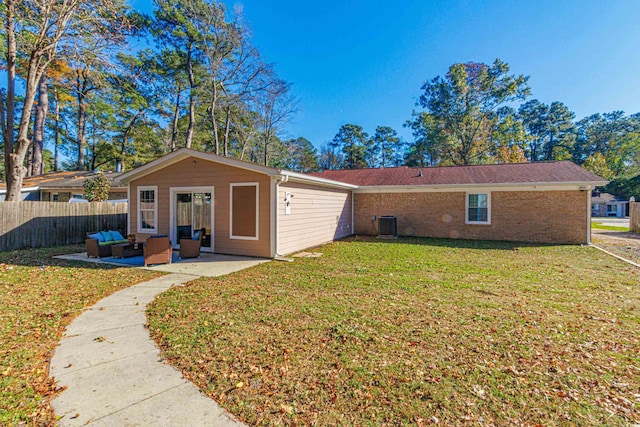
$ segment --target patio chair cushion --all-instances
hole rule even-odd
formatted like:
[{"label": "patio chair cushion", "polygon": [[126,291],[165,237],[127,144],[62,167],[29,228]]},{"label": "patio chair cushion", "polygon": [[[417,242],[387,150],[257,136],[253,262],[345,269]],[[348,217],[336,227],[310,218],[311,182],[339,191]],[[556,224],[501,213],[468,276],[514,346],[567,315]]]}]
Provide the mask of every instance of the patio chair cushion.
[{"label": "patio chair cushion", "polygon": [[104,242],[110,242],[114,240],[110,233],[107,231],[100,231],[104,239]]},{"label": "patio chair cushion", "polygon": [[124,239],[122,240],[114,240],[107,242],[98,242],[98,245],[101,246],[110,246],[118,244],[127,243],[128,243],[128,239]]},{"label": "patio chair cushion", "polygon": [[127,240],[119,231],[111,230],[108,231],[114,241],[125,240]]},{"label": "patio chair cushion", "polygon": [[89,238],[93,239],[98,240],[99,243],[105,241],[104,238],[100,232],[97,232],[93,234],[89,234],[88,237]]}]

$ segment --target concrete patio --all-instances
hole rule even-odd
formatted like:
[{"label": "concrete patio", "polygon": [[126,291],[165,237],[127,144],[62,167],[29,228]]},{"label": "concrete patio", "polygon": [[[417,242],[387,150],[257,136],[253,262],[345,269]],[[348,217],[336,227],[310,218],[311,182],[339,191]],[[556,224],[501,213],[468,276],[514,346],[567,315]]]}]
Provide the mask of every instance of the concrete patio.
[{"label": "concrete patio", "polygon": [[200,257],[196,258],[181,259],[169,264],[163,264],[150,266],[146,267],[142,266],[134,266],[114,261],[109,258],[104,258],[100,259],[87,257],[86,252],[72,254],[62,255],[55,257],[62,259],[103,264],[115,265],[123,267],[137,268],[160,272],[187,274],[195,276],[214,277],[224,275],[270,261],[269,259],[228,255],[224,255],[207,253],[201,253]]}]

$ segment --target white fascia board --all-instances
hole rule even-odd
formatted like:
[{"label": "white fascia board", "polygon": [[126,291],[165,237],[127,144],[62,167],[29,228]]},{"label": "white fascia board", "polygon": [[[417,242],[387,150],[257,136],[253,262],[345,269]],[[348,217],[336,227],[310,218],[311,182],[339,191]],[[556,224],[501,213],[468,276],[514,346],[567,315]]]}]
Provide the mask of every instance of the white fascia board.
[{"label": "white fascia board", "polygon": [[458,184],[403,186],[361,186],[354,190],[355,193],[410,193],[433,192],[469,192],[481,190],[486,191],[557,191],[576,190],[591,191],[595,186],[604,185],[599,182],[568,182],[566,183],[525,183],[519,184],[509,183],[487,184]]},{"label": "white fascia board", "polygon": [[119,180],[126,183],[162,169],[170,165],[191,157],[198,159],[226,165],[263,174],[270,176],[274,176],[280,174],[280,170],[235,159],[202,152],[186,148],[182,148],[174,152],[166,155],[147,164],[133,170],[120,175]]},{"label": "white fascia board", "polygon": [[304,183],[337,188],[354,190],[359,188],[357,185],[349,184],[343,182],[331,180],[289,171],[284,170],[280,172],[282,176],[286,177],[283,182],[291,181],[294,182]]},{"label": "white fascia board", "polygon": [[[24,187],[21,189],[21,193],[35,191],[39,190],[41,188],[38,186],[34,186],[36,187]],[[8,189],[0,189],[0,194],[6,194],[7,190]]]}]

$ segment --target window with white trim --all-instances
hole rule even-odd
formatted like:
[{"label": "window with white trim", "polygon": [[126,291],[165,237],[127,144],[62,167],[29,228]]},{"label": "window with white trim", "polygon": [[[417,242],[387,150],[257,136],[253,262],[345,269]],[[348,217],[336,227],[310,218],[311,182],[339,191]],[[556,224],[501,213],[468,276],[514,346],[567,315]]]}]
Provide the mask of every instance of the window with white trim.
[{"label": "window with white trim", "polygon": [[138,188],[138,233],[157,233],[157,186],[142,186]]},{"label": "window with white trim", "polygon": [[258,240],[259,216],[259,184],[256,182],[248,183],[230,183],[230,239],[254,240]]},{"label": "window with white trim", "polygon": [[490,193],[468,193],[466,203],[466,223],[473,224],[490,224]]}]

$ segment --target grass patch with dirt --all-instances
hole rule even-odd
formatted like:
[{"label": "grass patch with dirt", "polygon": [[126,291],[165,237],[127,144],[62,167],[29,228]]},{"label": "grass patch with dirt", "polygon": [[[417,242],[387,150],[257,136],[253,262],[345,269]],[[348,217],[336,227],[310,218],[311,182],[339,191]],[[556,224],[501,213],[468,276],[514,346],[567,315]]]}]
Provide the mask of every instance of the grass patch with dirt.
[{"label": "grass patch with dirt", "polygon": [[0,425],[53,425],[56,420],[48,401],[58,392],[55,383],[49,376],[49,362],[53,352],[62,336],[65,327],[84,309],[113,292],[160,275],[157,273],[113,266],[83,263],[54,259],[54,255],[84,251],[84,246],[63,247],[0,252]]},{"label": "grass patch with dirt", "polygon": [[149,329],[168,360],[221,405],[250,425],[517,425],[627,425],[640,421],[640,271],[592,248],[573,246],[533,246],[496,242],[408,239],[389,241],[362,239],[332,243],[317,249],[323,257],[296,259],[294,263],[272,262],[221,278],[203,278],[162,294],[148,309]]}]

